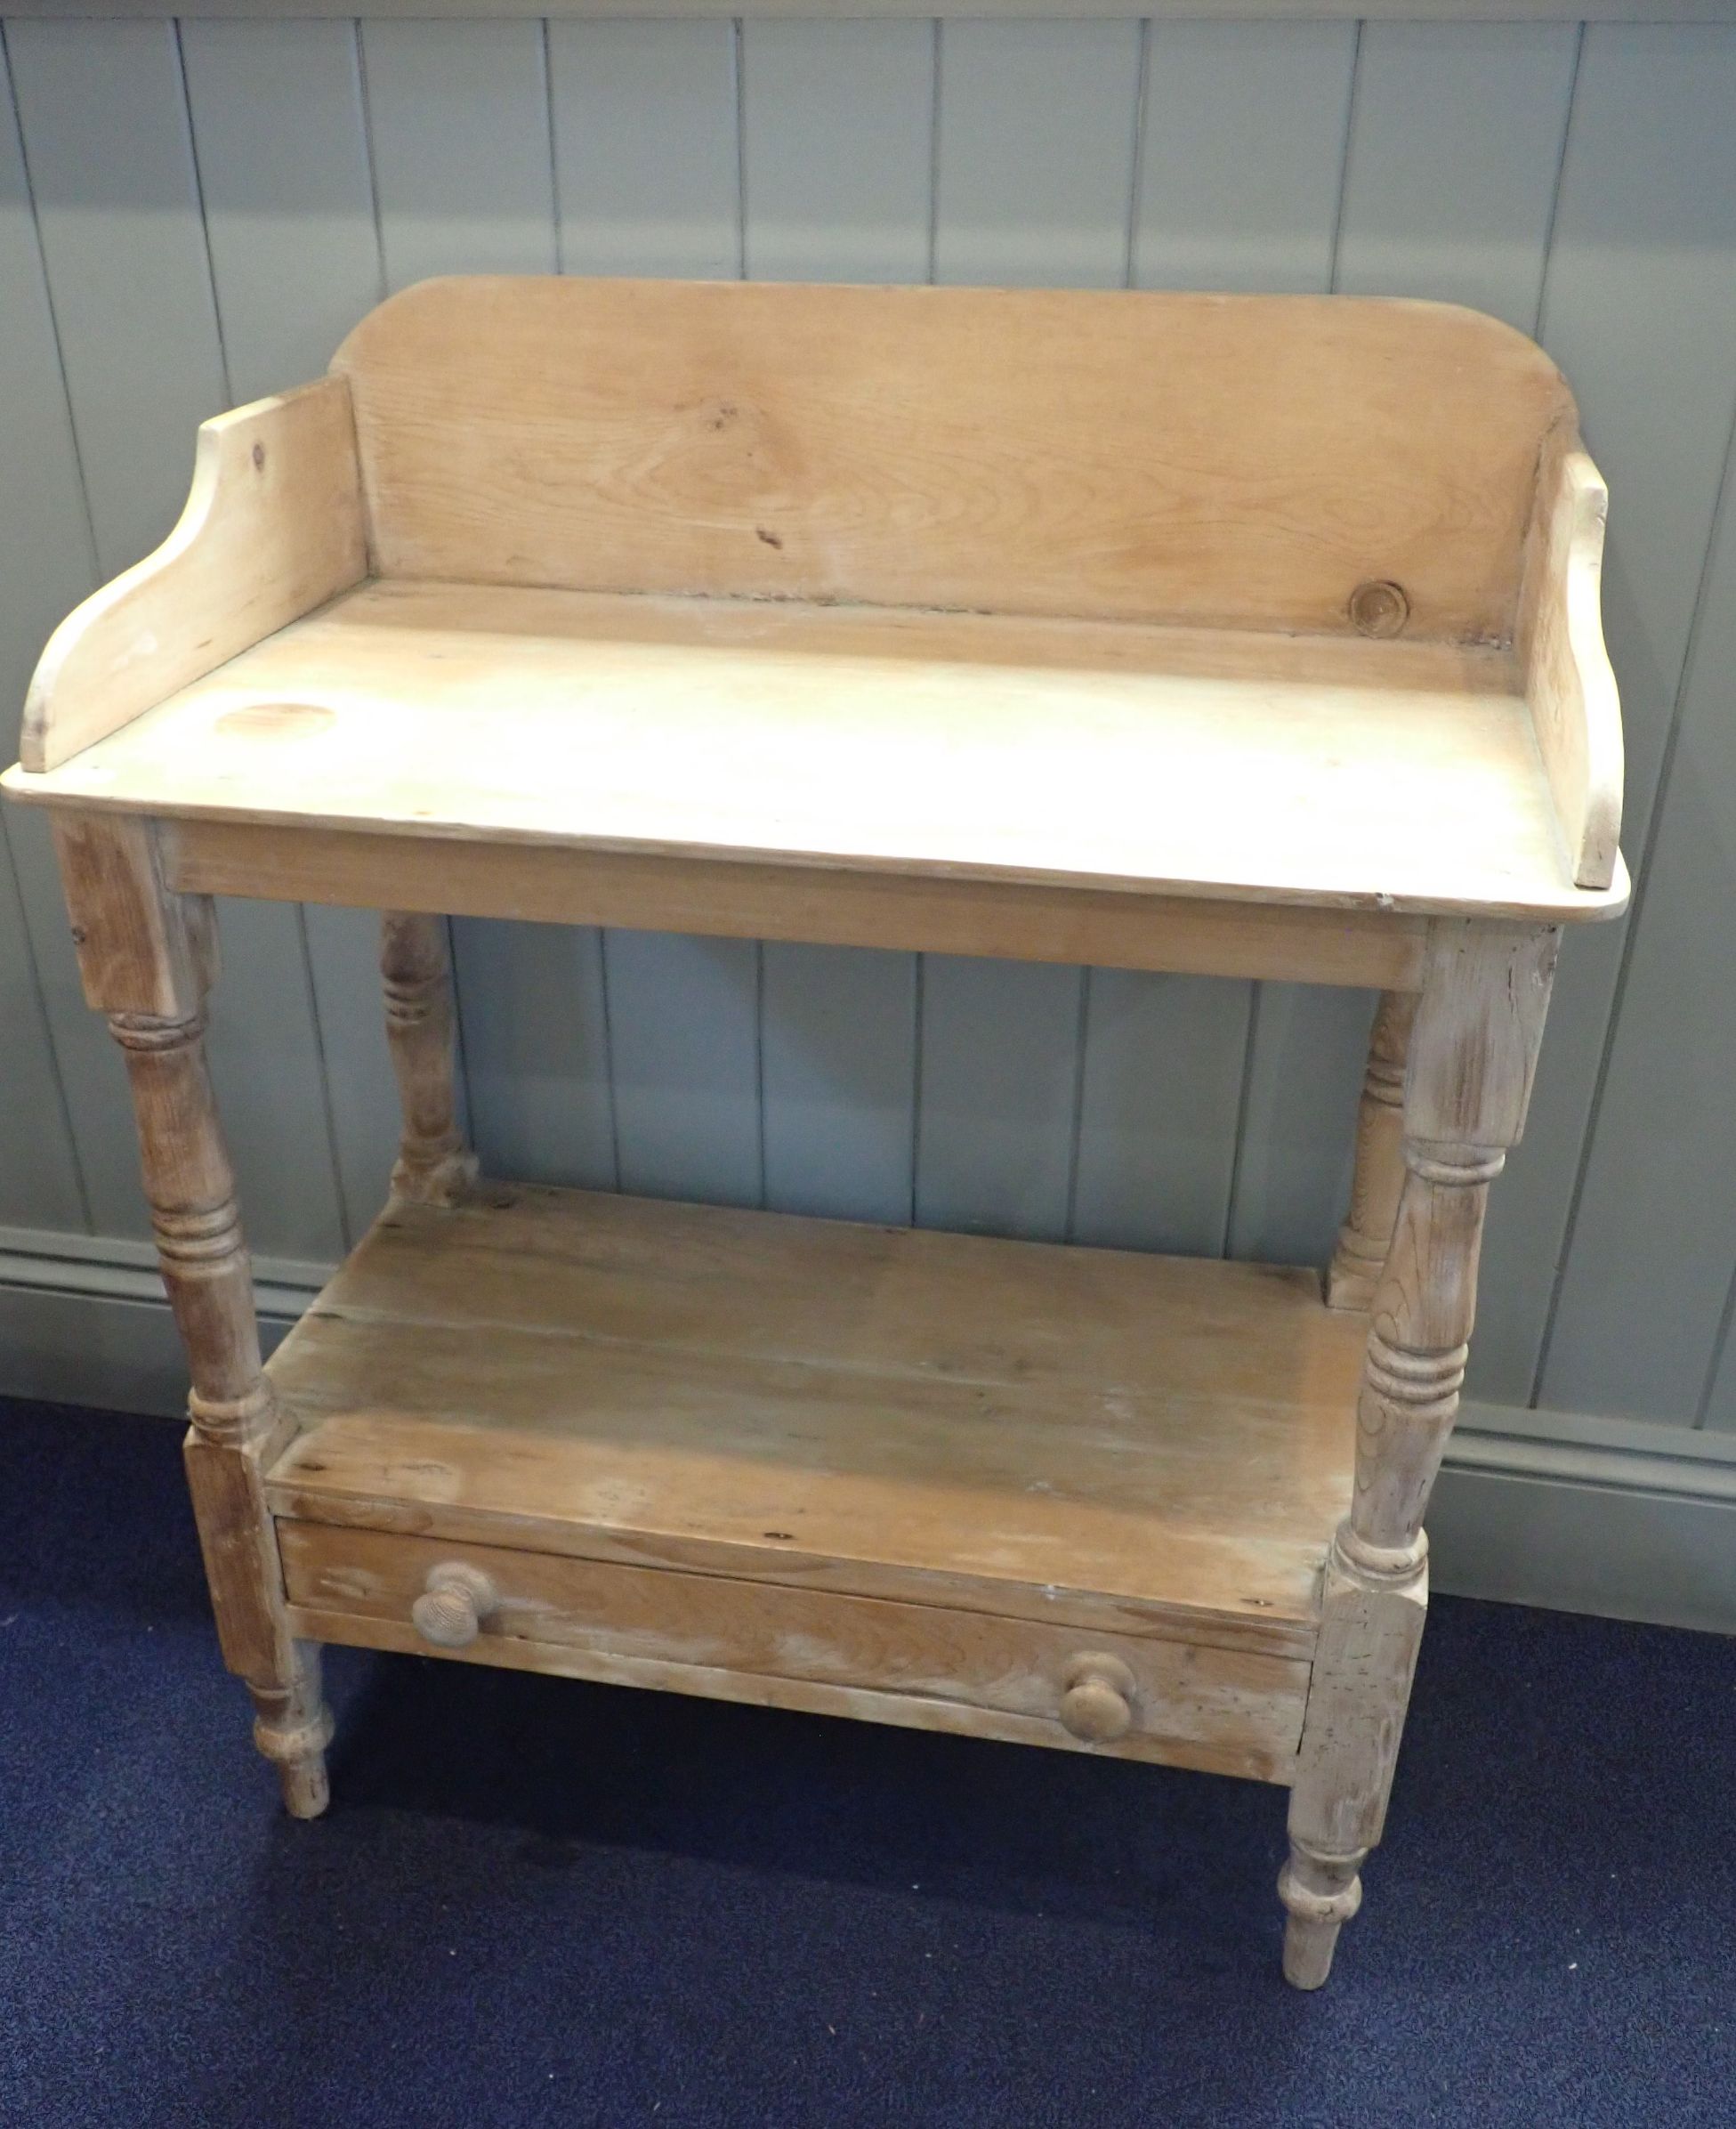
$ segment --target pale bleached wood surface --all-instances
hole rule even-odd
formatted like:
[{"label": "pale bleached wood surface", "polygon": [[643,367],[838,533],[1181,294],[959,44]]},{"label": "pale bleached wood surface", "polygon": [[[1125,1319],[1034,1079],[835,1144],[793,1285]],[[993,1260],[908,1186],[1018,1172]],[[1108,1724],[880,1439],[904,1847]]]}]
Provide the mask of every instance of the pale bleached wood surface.
[{"label": "pale bleached wood surface", "polygon": [[1283,903],[1592,918],[1614,913],[1626,892],[1577,890],[1563,871],[1552,804],[1508,659],[1498,649],[723,600],[679,600],[484,587],[384,583],[336,601],[45,777],[9,776],[14,797],[242,821],[295,822],[686,855],[785,856],[861,870],[1132,886]]},{"label": "pale bleached wood surface", "polygon": [[[651,1088],[673,1010],[663,993],[694,973],[695,959],[636,930],[650,924],[723,939],[920,946],[936,954],[1090,963],[1099,967],[1258,975],[1283,972],[1303,983],[1414,988],[1419,984],[1430,919],[1363,910],[1300,907],[1059,886],[833,872],[820,898],[806,867],[574,850],[553,845],[500,845],[222,821],[174,822],[164,838],[171,882],[190,891],[525,919],[544,924],[598,923],[626,927],[610,939],[608,996],[630,1006],[644,992],[645,1025],[610,1047],[618,1097],[638,1060]],[[573,1019],[588,1005],[580,1036],[593,1044],[604,1013],[601,985],[587,983],[582,942],[565,959],[580,972],[580,993],[566,1008]],[[729,1079],[737,1080],[755,1054],[751,1026],[728,1046]],[[561,969],[562,953],[542,941],[532,967]],[[593,1103],[581,1068],[569,1081],[580,1110]],[[754,970],[738,957],[732,980],[751,988]],[[704,1037],[686,1029],[681,1038],[697,1057]],[[477,975],[467,972],[466,995],[479,992]]]},{"label": "pale bleached wood surface", "polygon": [[339,380],[327,379],[209,420],[201,427],[192,490],[180,522],[164,546],[77,609],[50,639],[25,706],[21,757],[27,770],[52,769],[179,689],[360,579],[367,564],[347,393]]},{"label": "pale bleached wood surface", "polygon": [[[973,289],[473,277],[426,282],[389,301],[356,327],[333,361],[351,385],[376,569],[385,577],[628,591],[863,601],[877,604],[1348,632],[1351,597],[1369,579],[1401,583],[1417,637],[1505,641],[1511,629],[1540,437],[1573,402],[1543,352],[1496,321],[1450,306],[1078,289]],[[1178,380],[1175,391],[1145,390],[1154,374]],[[986,359],[1011,339],[1017,363]]]},{"label": "pale bleached wood surface", "polygon": [[270,1376],[303,1431],[271,1474],[279,1512],[366,1523],[394,1510],[452,1537],[677,1565],[1092,1623],[1133,1625],[1296,1654],[1312,1645],[1315,1578],[1349,1485],[1349,1402],[1363,1342],[1361,1323],[1324,1311],[1313,1274],[1048,1248],[574,1194],[497,1190],[474,1208],[395,1207],[270,1362]]},{"label": "pale bleached wood surface", "polygon": [[[468,1660],[489,1661],[508,1646],[518,1667],[683,1688],[697,1672],[732,1677],[739,1698],[811,1682],[864,1698],[838,1711],[877,1717],[896,1702],[909,1702],[918,1720],[930,1707],[950,1707],[957,1730],[1001,1736],[997,1718],[1013,1720],[1019,1740],[1286,1782],[1294,1769],[1309,1665],[1294,1658],[876,1598],[484,1546],[290,1520],[280,1525],[287,1593],[296,1619],[343,1640],[399,1646],[407,1625],[424,1653],[447,1653],[446,1611],[415,1608],[452,1567],[488,1592],[483,1607],[450,1605],[456,1640]],[[1072,1667],[1093,1657],[1123,1668],[1130,1725],[1119,1736],[1082,1737],[1062,1708]]]},{"label": "pale bleached wood surface", "polygon": [[1605,482],[1573,436],[1551,438],[1541,470],[1514,644],[1537,736],[1577,885],[1593,889],[1609,886],[1619,861],[1623,766],[1621,714],[1616,683],[1604,644],[1602,620],[1602,576],[1608,498]]}]

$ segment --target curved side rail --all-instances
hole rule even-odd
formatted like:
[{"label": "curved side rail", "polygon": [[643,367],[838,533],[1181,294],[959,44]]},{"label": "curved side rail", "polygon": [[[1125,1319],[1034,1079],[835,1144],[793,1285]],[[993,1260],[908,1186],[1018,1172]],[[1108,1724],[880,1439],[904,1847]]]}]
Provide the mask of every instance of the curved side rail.
[{"label": "curved side rail", "polygon": [[212,418],[200,426],[190,498],[174,529],[157,550],[86,599],[57,627],[43,653],[26,699],[20,765],[28,773],[52,770],[209,671],[359,580],[367,571],[367,543],[348,386],[343,378],[328,377]]}]

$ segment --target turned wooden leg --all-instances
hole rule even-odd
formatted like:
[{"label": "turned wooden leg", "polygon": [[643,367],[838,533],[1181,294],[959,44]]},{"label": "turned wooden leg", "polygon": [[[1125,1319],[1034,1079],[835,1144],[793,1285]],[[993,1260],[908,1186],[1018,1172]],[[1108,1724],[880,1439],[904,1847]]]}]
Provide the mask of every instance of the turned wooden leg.
[{"label": "turned wooden leg", "polygon": [[1401,1155],[1403,1092],[1409,1047],[1417,1004],[1415,992],[1389,992],[1382,994],[1374,1021],[1358,1120],[1351,1206],[1326,1277],[1326,1304],[1334,1310],[1361,1311],[1371,1306],[1394,1229],[1404,1171]]},{"label": "turned wooden leg", "polygon": [[333,1732],[332,1715],[321,1695],[320,1651],[316,1643],[295,1643],[296,1668],[287,1684],[268,1688],[253,1685],[250,1689],[256,1712],[254,1735],[258,1750],[278,1766],[285,1805],[292,1816],[309,1818],[322,1815],[330,1801],[325,1754]]},{"label": "turned wooden leg", "polygon": [[381,965],[385,993],[388,1040],[402,1107],[403,1135],[391,1184],[393,1196],[422,1203],[449,1205],[462,1201],[476,1180],[477,1165],[458,1126],[455,1083],[455,1019],[445,921],[438,916],[389,911],[383,918]]},{"label": "turned wooden leg", "polygon": [[209,903],[166,891],[152,829],[136,821],[77,816],[57,824],[56,838],[87,999],[105,1015],[125,1060],[138,1128],[142,1176],[166,1288],[192,1377],[185,1457],[222,1655],[250,1688],[259,1712],[258,1744],[279,1765],[287,1806],[298,1816],[314,1816],[327,1802],[324,1757],[331,1720],[319,1696],[317,1650],[295,1641],[288,1630],[275,1528],[264,1500],[263,1474],[282,1445],[286,1427],[262,1364],[248,1259],[204,1053],[204,997],[216,969]]},{"label": "turned wooden leg", "polygon": [[1393,1234],[1375,1295],[1358,1409],[1355,1477],[1350,1510],[1335,1536],[1323,1580],[1320,1624],[1289,1811],[1290,1855],[1279,1881],[1287,1916],[1283,1971],[1295,1986],[1314,1989],[1327,1979],[1339,1930],[1361,1905],[1361,1864],[1380,1838],[1427,1601],[1425,1506],[1457,1408],[1474,1312],[1478,1257],[1489,1187],[1522,1129],[1554,970],[1556,933],[1441,920],[1432,928],[1425,986],[1416,1016],[1404,1100],[1401,1182]]}]

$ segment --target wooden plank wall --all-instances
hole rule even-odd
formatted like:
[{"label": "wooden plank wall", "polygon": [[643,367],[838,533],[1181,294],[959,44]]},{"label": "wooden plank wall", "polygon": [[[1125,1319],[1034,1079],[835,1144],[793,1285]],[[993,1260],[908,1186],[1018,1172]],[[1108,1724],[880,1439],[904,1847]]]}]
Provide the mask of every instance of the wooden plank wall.
[{"label": "wooden plank wall", "polygon": [[[1736,26],[1089,20],[12,21],[4,27],[0,181],[0,693],[15,705],[48,626],[173,522],[204,414],[319,371],[345,326],[384,292],[437,271],[478,269],[1405,292],[1457,298],[1537,332],[1569,372],[1613,493],[1606,615],[1628,715],[1627,852],[1641,878],[1633,922],[1569,943],[1530,1135],[1494,1197],[1474,1388],[1484,1404],[1736,1435],[1736,1360],[1728,1334],[1736,1245],[1736,514],[1726,514],[1736,363]],[[469,1099],[484,1155],[499,1170],[720,1200],[1134,1246],[1318,1259],[1338,1218],[1369,999],[1358,994],[914,956],[467,923],[456,927]],[[256,1247],[270,1258],[329,1262],[367,1221],[382,1192],[392,1123],[367,919],[346,912],[228,909],[214,1053]],[[129,1250],[144,1231],[118,1066],[80,1001],[40,821],[9,810],[0,886],[5,1099],[0,1109],[0,1220],[28,1255]]]}]

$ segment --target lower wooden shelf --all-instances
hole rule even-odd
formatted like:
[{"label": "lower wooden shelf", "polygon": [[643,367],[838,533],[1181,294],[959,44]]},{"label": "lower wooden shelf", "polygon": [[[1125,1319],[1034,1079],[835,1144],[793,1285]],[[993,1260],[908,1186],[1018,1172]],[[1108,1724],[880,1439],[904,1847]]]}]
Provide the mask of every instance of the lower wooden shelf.
[{"label": "lower wooden shelf", "polygon": [[[487,1186],[462,1208],[391,1207],[274,1356],[269,1371],[296,1429],[268,1477],[295,1630],[311,1639],[426,1650],[409,1613],[432,1569],[457,1561],[487,1576],[496,1599],[465,1658],[1117,1753],[1288,1780],[1314,1647],[1320,1566],[1350,1494],[1362,1321],[1327,1312],[1313,1273],[920,1233],[545,1189]],[[1114,1736],[1077,1737],[1061,1704],[1082,1660],[1120,1664],[1129,1720]]]}]

